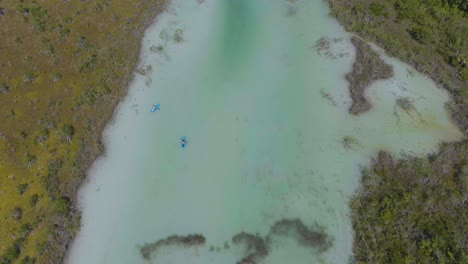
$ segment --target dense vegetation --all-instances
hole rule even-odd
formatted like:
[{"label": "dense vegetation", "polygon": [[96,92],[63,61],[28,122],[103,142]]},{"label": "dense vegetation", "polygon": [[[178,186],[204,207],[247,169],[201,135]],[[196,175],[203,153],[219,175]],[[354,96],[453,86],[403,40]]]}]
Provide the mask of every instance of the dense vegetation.
[{"label": "dense vegetation", "polygon": [[371,168],[363,171],[362,185],[350,202],[353,227],[355,234],[354,255],[356,263],[468,263],[468,142],[466,138],[468,131],[468,46],[466,38],[468,30],[468,1],[459,0],[329,0],[333,15],[350,31],[355,32],[363,38],[375,42],[382,47],[390,54],[408,62],[422,72],[427,74],[441,86],[451,93],[453,100],[448,106],[457,124],[466,136],[462,142],[441,145],[441,152],[424,157],[408,157],[397,161],[386,153],[380,153],[373,162]]},{"label": "dense vegetation", "polygon": [[357,37],[353,36],[351,40],[356,50],[356,57],[354,62],[352,71],[346,75],[346,80],[348,81],[350,96],[352,100],[352,104],[349,110],[350,113],[357,115],[365,112],[371,109],[371,103],[365,99],[365,91],[369,85],[377,80],[387,79],[393,77],[393,68],[382,60],[380,58],[377,52],[372,49],[372,47]]},{"label": "dense vegetation", "polygon": [[364,171],[361,188],[351,202],[353,227],[355,232],[356,245],[354,251],[355,258],[358,263],[468,263],[468,145],[466,141],[461,143],[444,145],[439,153],[425,158],[410,157],[409,159],[394,161],[390,155],[380,152],[371,169]]},{"label": "dense vegetation", "polygon": [[468,30],[468,20],[467,1],[459,0],[359,0],[354,1],[336,0],[329,0],[333,16],[337,18],[345,27],[349,31],[359,33],[363,38],[374,41],[390,54],[403,60],[414,66],[419,71],[427,74],[452,94],[454,101],[450,106],[454,118],[464,131],[468,129],[468,68],[468,42],[466,38]]},{"label": "dense vegetation", "polygon": [[70,241],[79,226],[79,216],[76,212],[76,190],[83,179],[85,171],[94,159],[102,150],[101,133],[119,99],[124,95],[139,53],[140,41],[144,28],[163,7],[163,0],[30,1],[26,0],[0,1],[0,116],[0,264],[61,263]]}]

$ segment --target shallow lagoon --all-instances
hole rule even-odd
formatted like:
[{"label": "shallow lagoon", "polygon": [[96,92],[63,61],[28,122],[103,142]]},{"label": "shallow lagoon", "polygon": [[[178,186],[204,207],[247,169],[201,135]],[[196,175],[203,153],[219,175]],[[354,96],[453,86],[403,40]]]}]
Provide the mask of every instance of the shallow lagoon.
[{"label": "shallow lagoon", "polygon": [[[130,88],[129,93],[116,112],[114,121],[105,132],[106,154],[94,164],[80,193],[83,226],[70,251],[68,263],[235,263],[250,254],[247,243],[234,244],[231,238],[242,231],[263,238],[268,237],[268,254],[257,259],[257,263],[347,263],[351,255],[352,235],[346,203],[358,184],[360,166],[368,164],[370,157],[380,150],[402,153],[424,154],[435,150],[440,140],[457,140],[461,135],[449,119],[443,105],[449,97],[428,79],[412,71],[409,66],[390,58],[384,58],[394,66],[395,78],[374,83],[366,95],[375,107],[371,111],[356,117],[347,113],[350,101],[344,76],[351,68],[355,53],[349,36],[336,22],[328,17],[328,8],[325,1],[246,0],[190,1],[175,0],[146,33],[141,54],[141,68]],[[202,234],[206,239],[205,245],[190,247],[171,244],[157,248],[146,260],[140,253],[141,246],[165,239],[172,235],[186,236],[190,234]],[[329,248],[318,240],[313,243],[303,242],[296,226],[283,232],[273,232],[271,227],[285,220],[298,219],[312,234],[326,234]],[[329,53],[319,53],[314,46],[323,35],[332,39]],[[417,110],[407,113],[394,104],[398,98],[410,98]],[[180,146],[180,136],[187,136],[188,146],[184,150]],[[161,102],[161,110],[151,113],[151,105]]]}]

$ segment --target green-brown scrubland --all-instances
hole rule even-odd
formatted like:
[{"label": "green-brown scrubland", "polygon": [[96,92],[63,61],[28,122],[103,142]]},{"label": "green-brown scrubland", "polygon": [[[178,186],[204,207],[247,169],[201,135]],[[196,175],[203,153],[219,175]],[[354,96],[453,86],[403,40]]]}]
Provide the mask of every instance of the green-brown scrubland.
[{"label": "green-brown scrubland", "polygon": [[[355,234],[353,251],[355,263],[468,263],[468,141],[466,137],[468,133],[468,43],[466,38],[468,30],[468,2],[461,0],[328,0],[331,6],[331,13],[349,31],[357,33],[363,39],[375,42],[389,53],[412,65],[418,70],[430,76],[439,86],[448,90],[453,100],[448,106],[454,120],[465,135],[465,139],[460,142],[442,144],[439,152],[423,157],[409,157],[397,161],[386,153],[380,153],[373,161],[371,167],[363,171],[362,185],[350,202],[352,223]],[[399,98],[395,105],[410,114],[413,110],[411,101],[405,98]]]},{"label": "green-brown scrubland", "polygon": [[76,192],[90,164],[103,150],[101,142],[101,132],[111,116],[116,105],[125,94],[139,55],[140,43],[145,28],[164,7],[164,0],[76,1],[41,1],[13,0],[0,2],[0,232],[0,263],[61,263],[69,243],[79,227],[79,215],[76,208]]},{"label": "green-brown scrubland", "polygon": [[396,160],[386,153],[382,152],[374,160],[371,168],[363,171],[362,185],[350,203],[352,210],[351,217],[355,234],[354,256],[357,263],[468,263],[468,162],[468,144],[466,140],[462,142],[442,145],[440,151],[427,157],[410,157],[406,159]]}]

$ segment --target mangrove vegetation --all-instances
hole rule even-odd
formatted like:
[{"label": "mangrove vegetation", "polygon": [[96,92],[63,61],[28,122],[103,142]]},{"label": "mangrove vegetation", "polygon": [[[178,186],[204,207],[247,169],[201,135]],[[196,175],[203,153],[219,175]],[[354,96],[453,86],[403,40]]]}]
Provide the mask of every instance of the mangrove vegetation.
[{"label": "mangrove vegetation", "polygon": [[[350,202],[352,223],[355,234],[355,241],[353,250],[356,263],[468,263],[468,154],[468,142],[466,138],[468,131],[468,43],[466,39],[468,28],[468,2],[457,0],[358,0],[354,1],[340,0],[329,0],[332,15],[340,21],[348,31],[355,33],[367,41],[373,41],[391,55],[399,58],[413,66],[419,71],[428,75],[441,87],[451,92],[452,101],[447,106],[458,126],[465,135],[465,139],[460,142],[443,144],[439,152],[423,157],[408,156],[401,159],[396,159],[387,153],[380,153],[374,160],[371,167],[363,171],[362,185]],[[418,113],[410,99],[402,97],[395,102],[395,113],[402,112],[411,116]]]}]

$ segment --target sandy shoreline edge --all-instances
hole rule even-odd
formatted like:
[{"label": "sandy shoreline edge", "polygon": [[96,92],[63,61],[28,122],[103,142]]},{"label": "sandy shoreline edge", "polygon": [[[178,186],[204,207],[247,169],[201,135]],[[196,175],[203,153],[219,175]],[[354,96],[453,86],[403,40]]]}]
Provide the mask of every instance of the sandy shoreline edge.
[{"label": "sandy shoreline edge", "polygon": [[[108,113],[100,113],[105,117],[103,121],[98,123],[94,131],[93,135],[88,135],[88,139],[92,139],[95,135],[98,140],[97,144],[89,148],[82,148],[77,154],[77,162],[81,165],[79,171],[74,173],[80,175],[79,180],[74,182],[73,191],[73,208],[71,219],[80,219],[82,213],[79,207],[79,199],[78,194],[79,190],[89,179],[89,171],[97,160],[101,157],[105,157],[106,153],[106,149],[103,143],[104,132],[107,127],[113,123],[115,116],[116,110],[123,99],[127,96],[129,87],[134,80],[138,66],[141,60],[140,56],[143,45],[142,43],[145,33],[157,20],[159,15],[166,11],[170,4],[170,0],[155,0],[149,9],[143,11],[143,22],[138,29],[134,33],[134,38],[137,43],[134,48],[129,50],[131,60],[129,69],[118,88],[118,95],[112,100],[104,102],[109,106]],[[61,255],[63,259],[57,263],[67,263],[70,247],[75,239],[80,227],[72,234],[68,234],[66,241],[60,241],[66,245],[65,250]]]}]

